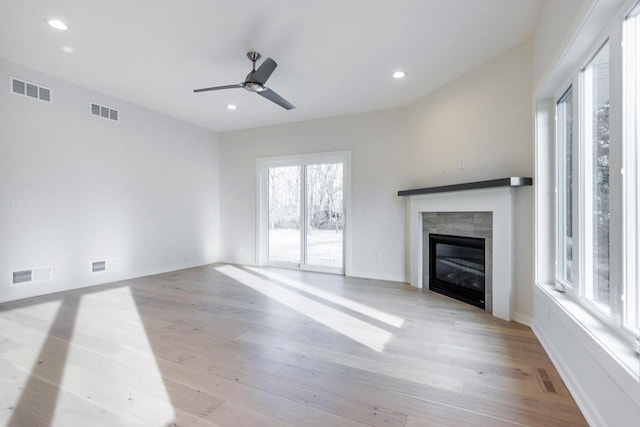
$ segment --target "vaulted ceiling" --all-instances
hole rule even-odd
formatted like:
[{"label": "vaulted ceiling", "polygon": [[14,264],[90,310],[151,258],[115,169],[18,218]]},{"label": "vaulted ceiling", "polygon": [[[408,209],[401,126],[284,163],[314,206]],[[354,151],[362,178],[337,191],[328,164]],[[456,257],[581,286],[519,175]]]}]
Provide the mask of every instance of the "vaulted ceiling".
[{"label": "vaulted ceiling", "polygon": [[[535,25],[543,0],[269,0],[134,0],[89,1],[85,0],[0,0],[0,56],[4,58],[215,131],[224,131],[404,106],[526,39]],[[264,57],[272,57],[279,64],[267,85],[297,106],[295,110],[287,111],[250,92],[240,89],[194,94],[193,88],[240,83],[250,70],[251,64],[245,55],[248,50],[258,50]],[[53,30],[46,22],[51,17],[62,19],[69,27],[68,31]],[[391,74],[400,68],[408,74],[403,80],[392,79]],[[237,104],[237,111],[226,110],[226,104]],[[63,47],[72,48],[72,53],[62,51]]]}]

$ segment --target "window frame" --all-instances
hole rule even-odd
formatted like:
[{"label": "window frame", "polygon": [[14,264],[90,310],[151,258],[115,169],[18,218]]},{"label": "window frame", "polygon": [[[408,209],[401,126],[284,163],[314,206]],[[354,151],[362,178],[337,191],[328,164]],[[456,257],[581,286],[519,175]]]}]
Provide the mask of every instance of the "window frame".
[{"label": "window frame", "polygon": [[[623,288],[622,327],[628,333],[640,338],[640,286],[638,282],[640,278],[640,234],[640,172],[640,149],[638,145],[640,138],[640,120],[638,116],[640,112],[640,78],[636,77],[640,69],[640,1],[635,1],[622,18],[622,81],[623,85],[628,83],[627,76],[635,76],[631,90],[624,86],[622,88],[623,97],[622,102],[623,109],[622,114],[623,179],[623,222],[625,229],[623,240],[624,249],[623,256],[623,271],[624,277]],[[636,42],[632,45],[628,43],[626,21],[631,18],[635,19]],[[633,312],[629,315],[630,299],[634,300]],[[635,52],[630,54],[627,49],[635,48]],[[629,259],[635,259],[636,263],[629,263]],[[636,283],[635,289],[629,284]],[[632,64],[627,63],[629,59],[633,60]],[[630,119],[634,121],[631,126]]]},{"label": "window frame", "polygon": [[[613,36],[610,30],[602,41],[596,45],[588,59],[578,73],[579,88],[578,141],[578,154],[577,161],[579,165],[578,186],[579,201],[578,224],[581,244],[578,249],[581,267],[578,294],[579,298],[593,311],[603,318],[607,320],[615,316],[614,302],[617,298],[619,282],[613,280],[615,265],[612,254],[614,247],[612,242],[619,241],[621,236],[614,234],[615,215],[613,211],[615,198],[613,194],[620,190],[615,185],[614,175],[611,171],[619,170],[614,167],[614,159],[616,152],[614,146],[616,121],[614,111],[614,85],[615,77],[613,65],[616,59]],[[604,307],[591,300],[587,294],[587,286],[593,286],[592,269],[587,267],[592,265],[593,255],[592,251],[593,245],[593,237],[590,229],[592,224],[591,213],[593,206],[591,202],[593,192],[592,165],[592,141],[591,129],[593,125],[590,108],[591,95],[587,96],[586,79],[586,70],[592,62],[605,46],[609,49],[609,137],[609,213],[610,217],[609,238],[609,296],[608,307]]]},{"label": "window frame", "polygon": [[[627,224],[628,209],[625,204],[625,193],[628,189],[623,178],[623,165],[626,169],[629,160],[624,151],[627,143],[624,138],[623,117],[624,112],[623,85],[624,58],[622,44],[625,19],[637,4],[639,0],[630,0],[607,26],[583,57],[582,66],[572,72],[570,78],[561,85],[553,98],[555,118],[554,125],[554,187],[557,193],[562,190],[559,175],[560,149],[558,135],[558,118],[557,113],[558,103],[570,87],[573,91],[572,104],[573,112],[573,148],[572,152],[573,180],[573,251],[574,281],[572,285],[561,278],[559,270],[559,258],[562,254],[558,245],[561,238],[560,209],[560,195],[556,193],[554,210],[555,218],[555,266],[554,281],[557,289],[564,291],[573,299],[608,326],[619,336],[630,342],[635,341],[640,335],[640,330],[636,331],[626,327],[624,316],[625,304],[622,300],[627,288],[628,266],[623,257],[629,253],[628,242],[624,237]],[[610,314],[608,315],[595,304],[585,297],[585,269],[593,263],[585,258],[585,198],[592,195],[585,192],[585,168],[591,165],[585,162],[585,145],[583,71],[608,41],[610,50],[609,55],[610,77],[609,81],[610,107],[609,115],[610,149],[609,169],[610,249]],[[640,219],[640,195],[637,195],[637,209],[636,214]],[[640,268],[636,259],[636,277],[640,276]],[[636,246],[636,256],[640,251],[640,238]],[[636,164],[636,172],[640,177],[640,164]],[[640,294],[640,284],[635,289]],[[636,157],[640,163],[640,152]],[[640,229],[640,222],[636,223]]]},{"label": "window frame", "polygon": [[573,184],[571,197],[572,201],[572,261],[574,273],[573,282],[566,280],[561,270],[562,268],[559,258],[563,253],[562,246],[566,243],[564,239],[564,221],[556,221],[555,238],[555,279],[556,289],[562,292],[572,292],[577,279],[576,275],[579,267],[579,259],[575,251],[579,242],[579,236],[577,230],[577,192],[575,187],[576,181],[577,164],[575,157],[577,150],[577,136],[575,130],[575,126],[577,119],[577,111],[576,104],[577,92],[574,88],[576,82],[572,79],[560,87],[564,88],[554,98],[555,140],[554,164],[555,212],[555,219],[566,218],[566,213],[564,203],[563,191],[566,187],[564,182],[566,169],[563,165],[567,165],[563,156],[566,152],[566,142],[562,136],[563,144],[558,144],[562,131],[558,125],[559,121],[559,105],[570,91],[571,92],[572,116],[571,124],[572,130],[572,137],[570,142],[572,146],[572,176]]}]

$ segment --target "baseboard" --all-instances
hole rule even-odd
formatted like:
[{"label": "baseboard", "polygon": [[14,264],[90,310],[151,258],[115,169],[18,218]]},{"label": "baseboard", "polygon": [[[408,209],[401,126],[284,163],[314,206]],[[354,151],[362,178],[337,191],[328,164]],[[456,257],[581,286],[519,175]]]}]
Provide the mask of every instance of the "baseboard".
[{"label": "baseboard", "polygon": [[408,278],[405,276],[400,276],[391,274],[379,273],[366,272],[351,270],[347,277],[350,277],[367,279],[388,281],[406,283],[408,282]]},{"label": "baseboard", "polygon": [[[177,264],[172,265],[159,268],[155,268],[143,270],[138,271],[133,273],[133,275],[117,280],[127,280],[166,273],[198,267],[200,267],[216,263],[216,261],[207,261],[205,262],[196,262]],[[105,284],[104,282],[99,284]]]},{"label": "baseboard", "polygon": [[50,289],[46,291],[22,296],[13,299],[1,300],[0,303],[4,303],[17,301],[42,296],[56,294],[62,292],[92,288],[92,287],[106,285],[112,283],[139,278],[192,268],[204,266],[216,263],[216,261],[209,261],[185,263],[162,267],[136,271],[125,275],[115,275],[104,281],[88,281],[87,285],[58,289]]},{"label": "baseboard", "polygon": [[521,324],[527,326],[531,327],[532,319],[530,315],[526,315],[521,313],[513,313],[512,318],[513,321]]},{"label": "baseboard", "polygon": [[606,427],[606,424],[598,413],[593,410],[594,406],[583,389],[576,380],[571,371],[559,356],[557,352],[551,343],[536,325],[536,323],[532,321],[531,328],[538,339],[557,370],[587,422],[592,427]]}]

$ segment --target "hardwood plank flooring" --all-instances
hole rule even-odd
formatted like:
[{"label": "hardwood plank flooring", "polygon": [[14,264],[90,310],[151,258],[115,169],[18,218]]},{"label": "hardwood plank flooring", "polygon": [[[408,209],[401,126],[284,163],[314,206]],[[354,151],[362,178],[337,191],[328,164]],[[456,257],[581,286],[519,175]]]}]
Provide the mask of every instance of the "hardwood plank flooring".
[{"label": "hardwood plank flooring", "polygon": [[[408,426],[575,426],[587,424],[560,377],[529,327],[502,321],[478,309],[434,293],[417,290],[405,284],[294,271],[218,264],[0,304],[0,424],[8,427],[61,426]],[[545,369],[557,392],[545,391],[536,370]]]}]

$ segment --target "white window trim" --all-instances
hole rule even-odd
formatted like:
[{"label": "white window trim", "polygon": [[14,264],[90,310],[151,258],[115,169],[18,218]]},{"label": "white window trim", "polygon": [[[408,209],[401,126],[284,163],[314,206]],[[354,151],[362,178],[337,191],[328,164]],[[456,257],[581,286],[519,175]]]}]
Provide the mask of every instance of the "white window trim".
[{"label": "white window trim", "polygon": [[[624,160],[622,180],[624,208],[623,221],[626,231],[623,237],[624,252],[623,260],[636,259],[640,257],[638,232],[640,212],[640,198],[638,194],[640,187],[638,180],[640,176],[640,150],[636,143],[640,131],[638,119],[639,109],[638,100],[633,97],[638,96],[640,88],[636,87],[637,81],[636,73],[640,72],[640,42],[623,46],[622,68],[623,81],[634,86],[624,88],[622,103],[624,110],[622,136]],[[629,333],[640,335],[640,286],[629,286],[630,283],[637,283],[640,278],[640,265],[632,263],[625,263],[623,272],[625,288],[623,294],[626,302],[630,299],[635,300],[635,313],[626,313],[627,306],[622,307],[623,325]],[[625,43],[630,42],[625,36],[626,27],[624,25],[626,18],[633,10],[632,8],[623,19],[622,38]],[[634,63],[627,62],[627,54],[624,49],[633,49]],[[637,15],[635,32],[640,33],[640,15]],[[635,329],[627,325],[631,317],[636,324]],[[640,9],[640,3],[636,3],[635,7]],[[630,76],[636,76],[633,80]],[[629,123],[633,123],[632,127]]]},{"label": "white window trim", "polygon": [[[555,241],[555,277],[556,289],[562,292],[572,292],[573,287],[573,283],[564,279],[560,264],[557,259],[563,251],[562,246],[565,242],[561,236],[564,232],[564,219],[566,216],[565,207],[560,208],[563,201],[561,194],[561,189],[565,187],[564,179],[565,167],[560,168],[561,156],[565,150],[566,146],[555,143],[554,174],[555,203],[554,208],[555,218],[560,218],[562,213],[562,219],[556,222],[554,241]],[[572,146],[572,152],[574,156],[577,151],[577,147],[575,129],[575,125],[577,121],[577,90],[573,79],[564,85],[562,91],[558,92],[554,98],[554,112],[555,124],[554,134],[556,142],[560,139],[560,132],[557,125],[558,119],[558,104],[568,91],[571,90],[573,139],[570,142]],[[575,161],[572,161],[573,190],[572,197],[572,261],[574,273],[574,283],[576,280],[576,272],[579,266],[579,261],[575,251],[579,242],[579,238],[577,230],[576,212],[578,207],[577,202],[576,179],[577,175],[576,170],[577,166]]]},{"label": "white window trim", "polygon": [[[599,339],[600,343],[619,339],[632,346],[638,338],[638,333],[624,327],[622,294],[624,284],[622,275],[626,272],[622,262],[626,248],[622,228],[625,219],[622,205],[624,192],[622,170],[623,148],[622,105],[622,35],[624,19],[638,0],[629,0],[596,40],[583,58],[581,69],[573,72],[570,81],[560,86],[553,99],[554,114],[556,103],[569,87],[573,85],[574,141],[574,177],[578,178],[574,183],[574,226],[574,286],[567,286],[567,282],[558,280],[557,266],[554,270],[554,282],[557,290],[559,284],[566,292],[567,296],[577,302],[582,309],[592,315],[598,321],[589,325],[601,324],[612,334],[610,338]],[[590,269],[581,267],[591,265],[585,258],[585,249],[588,237],[582,228],[585,226],[584,215],[588,204],[586,195],[592,193],[585,186],[585,146],[584,131],[587,127],[581,120],[588,115],[583,114],[582,109],[585,104],[583,97],[584,93],[581,73],[608,39],[610,50],[610,151],[610,228],[610,248],[611,316],[605,313],[593,303],[585,298],[584,293],[585,273],[590,274]],[[553,239],[556,264],[558,252],[557,239],[558,227],[557,218],[559,197],[556,193],[553,201],[555,206],[553,211],[556,223],[553,229],[556,235]],[[557,163],[558,147],[554,142],[553,187],[558,192]],[[593,334],[604,338],[602,327],[598,327],[599,332]],[[557,138],[554,121],[553,135]],[[544,287],[543,282],[537,285]],[[584,313],[580,315],[584,319]]]}]

